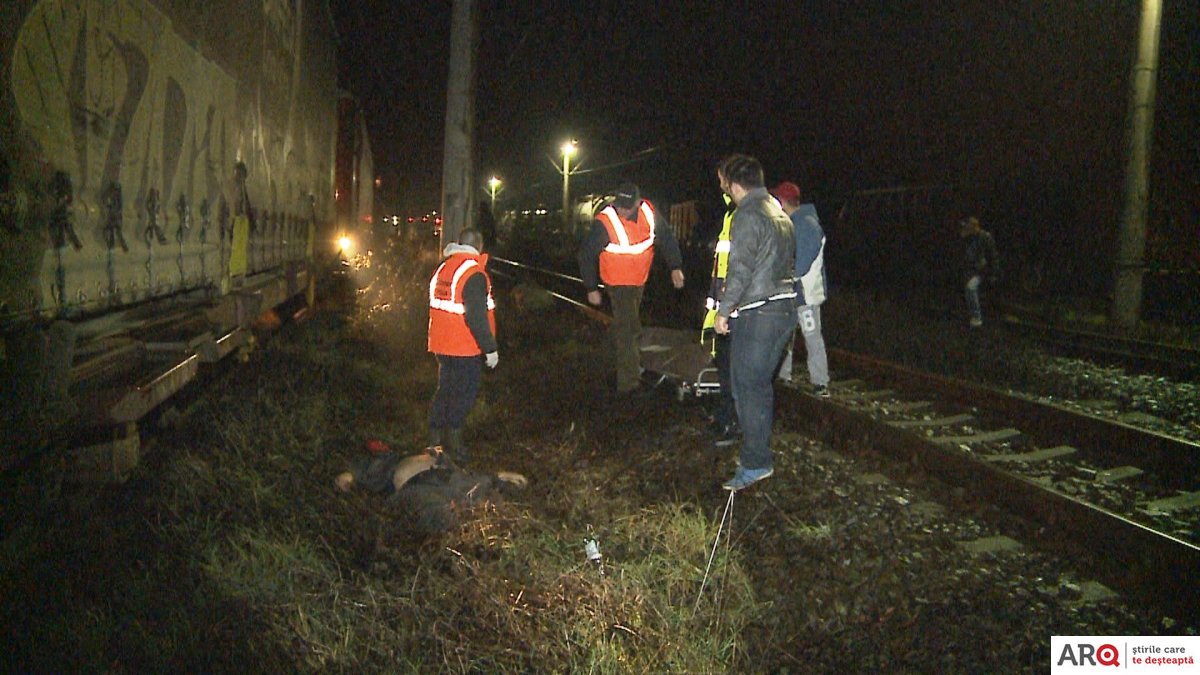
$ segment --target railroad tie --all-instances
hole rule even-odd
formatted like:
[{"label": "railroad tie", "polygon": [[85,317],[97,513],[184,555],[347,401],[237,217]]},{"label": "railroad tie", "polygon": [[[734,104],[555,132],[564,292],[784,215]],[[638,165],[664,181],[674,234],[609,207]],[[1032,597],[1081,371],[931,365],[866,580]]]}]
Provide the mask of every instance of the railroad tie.
[{"label": "railroad tie", "polygon": [[838,392],[838,397],[852,403],[858,402],[867,403],[876,400],[890,398],[895,395],[895,391],[890,389],[880,389],[882,390]]},{"label": "railroad tie", "polygon": [[1122,466],[1103,470],[1096,472],[1095,481],[1101,483],[1112,483],[1134,477],[1143,474],[1143,470],[1137,467],[1129,466]]},{"label": "railroad tie", "polygon": [[982,443],[992,443],[1006,441],[1019,437],[1023,434],[1019,430],[1011,428],[1005,428],[999,430],[975,433],[971,435],[949,436],[938,436],[930,438],[930,441],[939,445],[968,445]]},{"label": "railroad tie", "polygon": [[987,537],[977,539],[970,541],[959,542],[959,546],[971,554],[976,555],[1001,553],[1021,550],[1023,547],[1021,543],[1009,537],[1002,535]]},{"label": "railroad tie", "polygon": [[908,429],[930,428],[963,424],[975,421],[973,414],[962,414],[945,417],[929,419],[907,420],[886,421],[886,424],[895,428]]},{"label": "railroad tie", "polygon": [[847,393],[853,393],[852,391],[848,391],[865,385],[864,381],[860,379],[847,379],[830,382],[829,387],[832,390],[840,394]]},{"label": "railroad tie", "polygon": [[906,401],[904,402],[885,403],[880,406],[880,411],[887,413],[907,413],[927,409],[933,404],[929,401]]},{"label": "railroad tie", "polygon": [[1171,497],[1154,500],[1147,503],[1142,507],[1144,511],[1155,513],[1173,513],[1179,511],[1190,510],[1200,507],[1200,492],[1187,492]]},{"label": "railroad tie", "polygon": [[987,461],[990,461],[1031,463],[1043,461],[1072,454],[1078,451],[1076,448],[1069,446],[1059,446],[1055,447],[1043,449],[1024,453],[1002,454],[986,455],[982,457]]}]

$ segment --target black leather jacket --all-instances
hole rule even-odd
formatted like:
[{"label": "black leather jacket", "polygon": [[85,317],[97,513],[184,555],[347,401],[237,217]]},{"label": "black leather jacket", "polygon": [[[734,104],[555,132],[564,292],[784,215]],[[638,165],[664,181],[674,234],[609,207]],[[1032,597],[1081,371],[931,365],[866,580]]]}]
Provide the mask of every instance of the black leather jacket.
[{"label": "black leather jacket", "polygon": [[731,227],[731,246],[724,292],[720,300],[718,315],[728,317],[734,311],[749,304],[766,300],[774,296],[794,293],[794,263],[795,251],[794,228],[791,220],[764,187],[750,190],[738,204]]}]

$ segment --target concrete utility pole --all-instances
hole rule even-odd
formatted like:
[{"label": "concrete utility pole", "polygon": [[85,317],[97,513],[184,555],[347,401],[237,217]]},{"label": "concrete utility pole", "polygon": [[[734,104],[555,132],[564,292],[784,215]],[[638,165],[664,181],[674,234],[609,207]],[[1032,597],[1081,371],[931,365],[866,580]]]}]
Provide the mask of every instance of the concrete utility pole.
[{"label": "concrete utility pole", "polygon": [[1143,296],[1143,275],[1149,183],[1149,158],[1151,148],[1161,17],[1161,0],[1143,0],[1137,52],[1131,74],[1131,95],[1129,107],[1129,140],[1124,191],[1125,201],[1120,227],[1111,321],[1118,327],[1128,329],[1135,327],[1140,319]]},{"label": "concrete utility pole", "polygon": [[442,248],[449,242],[456,241],[461,230],[473,227],[475,209],[471,208],[474,197],[474,183],[472,153],[473,144],[474,94],[474,57],[477,27],[477,17],[474,0],[454,0],[452,12],[450,56],[447,94],[442,199],[443,227],[441,237]]}]

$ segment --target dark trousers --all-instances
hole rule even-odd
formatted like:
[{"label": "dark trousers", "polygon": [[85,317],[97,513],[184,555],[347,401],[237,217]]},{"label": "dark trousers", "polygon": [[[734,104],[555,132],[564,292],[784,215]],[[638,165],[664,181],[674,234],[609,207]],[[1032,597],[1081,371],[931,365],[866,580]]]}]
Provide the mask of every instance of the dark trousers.
[{"label": "dark trousers", "polygon": [[643,286],[609,286],[608,291],[613,312],[613,321],[609,329],[610,336],[612,340],[616,365],[616,383],[618,392],[629,392],[639,387],[641,374],[639,342],[641,332],[640,315],[640,306],[643,294]]},{"label": "dark trousers", "polygon": [[781,360],[796,323],[796,310],[790,299],[772,301],[758,308],[739,312],[739,316],[731,321],[731,349],[730,360],[732,388],[737,413],[743,432],[743,441],[740,456],[742,466],[747,469],[760,469],[772,466],[773,458],[770,446],[771,429],[773,424],[774,380]]},{"label": "dark trousers", "polygon": [[730,372],[730,362],[731,340],[728,334],[714,334],[714,352],[713,363],[717,371],[720,390],[716,407],[713,417],[717,425],[723,428],[736,424],[737,420],[735,405],[732,392],[732,386]]},{"label": "dark trousers", "polygon": [[438,383],[431,407],[429,418],[430,429],[462,429],[467,416],[475,401],[480,387],[482,368],[482,356],[465,357],[441,355],[435,355],[438,363]]}]

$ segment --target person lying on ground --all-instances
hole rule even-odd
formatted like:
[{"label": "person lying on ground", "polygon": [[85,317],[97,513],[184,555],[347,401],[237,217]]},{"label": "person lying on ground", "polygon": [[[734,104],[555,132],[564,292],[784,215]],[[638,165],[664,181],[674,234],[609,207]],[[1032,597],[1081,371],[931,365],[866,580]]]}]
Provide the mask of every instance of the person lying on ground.
[{"label": "person lying on ground", "polygon": [[505,490],[525,487],[528,481],[522,474],[505,471],[489,474],[463,470],[455,465],[439,446],[427,447],[423,452],[405,456],[382,441],[368,441],[368,454],[353,458],[347,470],[336,476],[334,483],[339,492],[349,492],[358,486],[384,496],[388,505],[400,508],[412,516],[410,521],[415,529],[426,532],[443,532],[457,524],[456,506],[468,506],[488,499],[502,497]]}]

